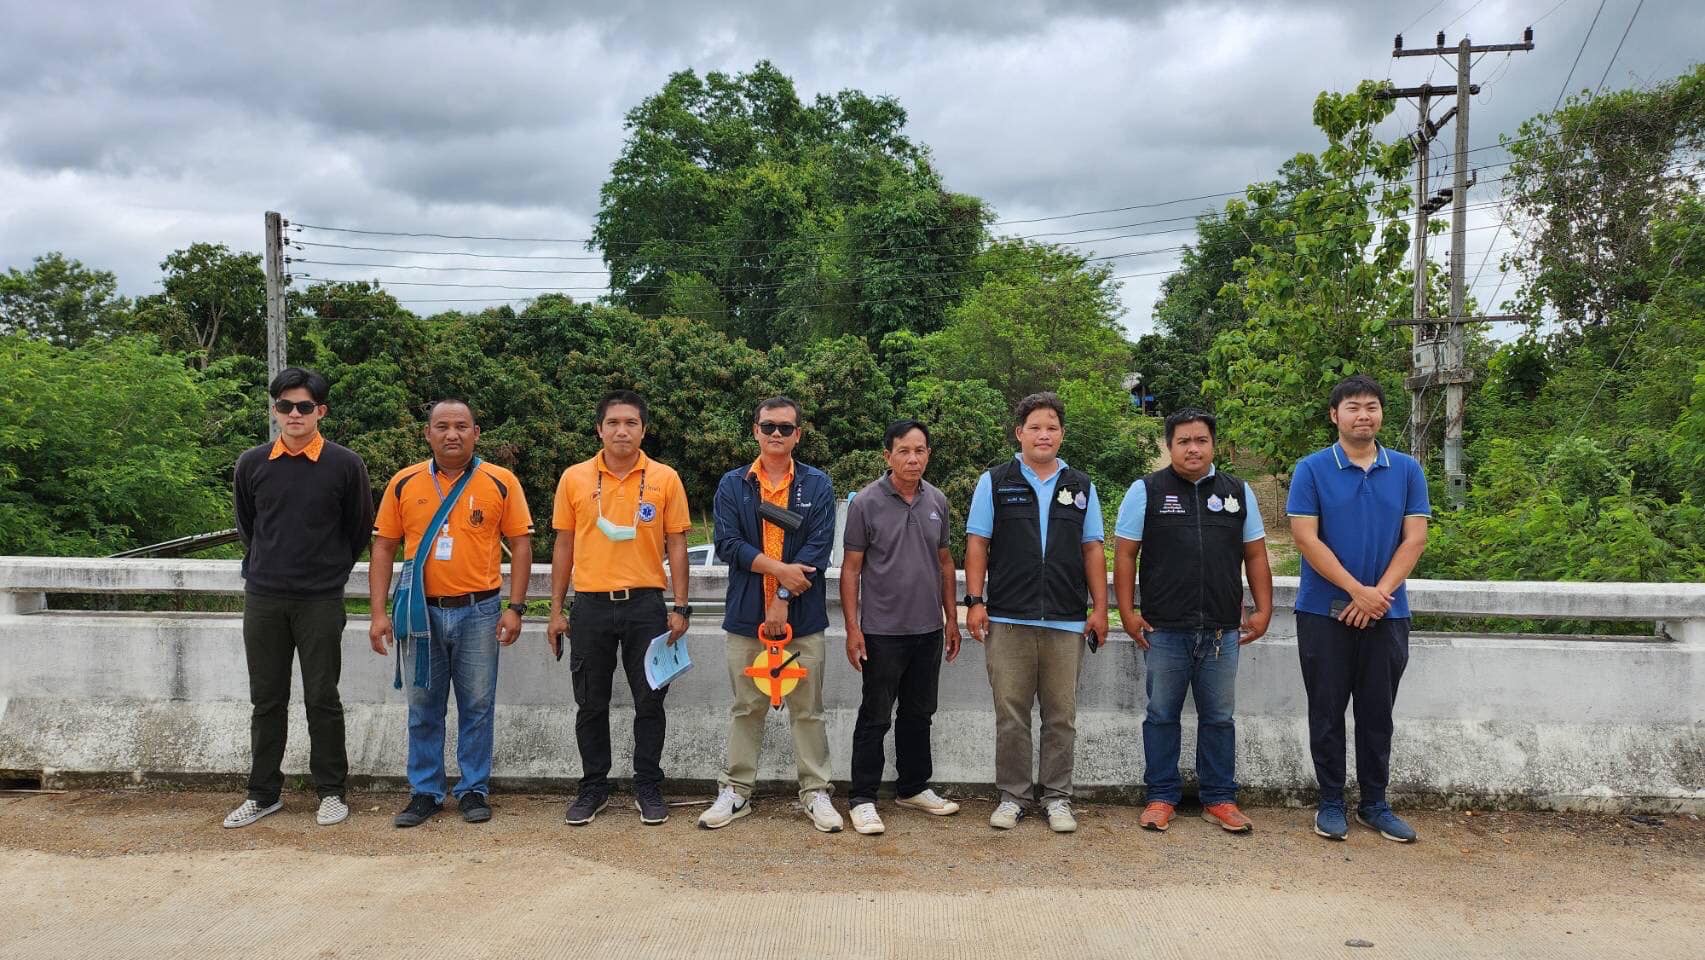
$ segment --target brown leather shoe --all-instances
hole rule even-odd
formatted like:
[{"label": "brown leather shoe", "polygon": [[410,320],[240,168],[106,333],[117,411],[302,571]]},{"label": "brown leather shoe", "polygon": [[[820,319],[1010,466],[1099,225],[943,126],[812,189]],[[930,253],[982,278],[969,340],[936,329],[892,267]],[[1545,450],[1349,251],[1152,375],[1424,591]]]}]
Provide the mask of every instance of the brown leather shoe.
[{"label": "brown leather shoe", "polygon": [[1145,829],[1165,832],[1174,816],[1175,809],[1174,805],[1159,801],[1155,801],[1147,804],[1139,820],[1140,826]]},{"label": "brown leather shoe", "polygon": [[1204,820],[1217,824],[1227,832],[1242,833],[1253,831],[1253,822],[1239,810],[1235,804],[1229,802],[1205,806],[1202,815]]}]

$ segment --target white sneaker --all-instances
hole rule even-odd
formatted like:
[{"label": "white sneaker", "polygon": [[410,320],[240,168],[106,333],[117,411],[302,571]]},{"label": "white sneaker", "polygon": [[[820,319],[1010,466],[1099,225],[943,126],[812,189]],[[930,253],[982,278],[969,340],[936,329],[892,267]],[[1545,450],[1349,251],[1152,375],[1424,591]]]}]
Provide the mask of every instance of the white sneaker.
[{"label": "white sneaker", "polygon": [[862,803],[852,807],[850,812],[854,830],[858,833],[868,835],[881,834],[885,832],[885,826],[878,813],[873,803]]},{"label": "white sneaker", "polygon": [[1024,815],[1024,809],[1014,801],[1004,800],[997,805],[990,818],[990,826],[996,829],[1005,830],[1013,829]]},{"label": "white sneaker", "polygon": [[709,829],[718,829],[750,814],[752,806],[746,801],[742,800],[732,787],[724,787],[713,804],[699,816],[697,823],[700,828]]},{"label": "white sneaker", "polygon": [[1050,828],[1057,833],[1071,833],[1077,830],[1077,822],[1071,809],[1069,801],[1064,799],[1057,799],[1048,803],[1046,807]]},{"label": "white sneaker", "polygon": [[325,796],[322,800],[315,818],[319,826],[328,826],[343,822],[348,818],[350,811],[343,799],[337,796]]},{"label": "white sneaker", "polygon": [[807,813],[816,828],[822,832],[831,833],[843,831],[844,823],[841,814],[835,809],[827,792],[822,790],[813,791],[805,805]]},{"label": "white sneaker", "polygon": [[942,798],[931,789],[926,789],[913,796],[898,798],[895,802],[900,806],[915,809],[937,816],[947,816],[957,813],[960,809],[960,803]]},{"label": "white sneaker", "polygon": [[283,807],[282,800],[275,801],[271,805],[263,807],[258,802],[251,800],[246,800],[229,813],[223,822],[223,826],[228,829],[245,827],[252,824],[262,818],[278,811]]}]

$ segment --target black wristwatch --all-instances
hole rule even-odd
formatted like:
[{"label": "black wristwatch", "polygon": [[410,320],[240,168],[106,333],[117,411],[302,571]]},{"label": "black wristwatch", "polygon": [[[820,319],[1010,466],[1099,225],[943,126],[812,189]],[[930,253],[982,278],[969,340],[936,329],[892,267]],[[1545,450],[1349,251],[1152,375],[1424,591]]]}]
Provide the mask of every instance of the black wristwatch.
[{"label": "black wristwatch", "polygon": [[525,602],[511,602],[507,604],[507,609],[525,617],[527,606]]},{"label": "black wristwatch", "polygon": [[684,604],[678,604],[672,607],[673,612],[685,618],[690,619],[692,615],[692,606]]},{"label": "black wristwatch", "polygon": [[969,609],[986,603],[985,598],[979,595],[973,595],[967,594],[962,601],[963,606]]}]

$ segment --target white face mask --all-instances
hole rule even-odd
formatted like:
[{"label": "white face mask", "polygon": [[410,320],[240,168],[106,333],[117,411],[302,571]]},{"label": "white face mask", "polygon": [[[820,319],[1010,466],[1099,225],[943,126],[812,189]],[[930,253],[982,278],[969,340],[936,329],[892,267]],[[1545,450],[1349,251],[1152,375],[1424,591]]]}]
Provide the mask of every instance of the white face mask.
[{"label": "white face mask", "polygon": [[[638,532],[635,525],[618,525],[609,520],[603,515],[601,499],[603,474],[601,469],[598,474],[598,482],[594,497],[599,509],[596,527],[611,542],[622,542],[634,540]],[[644,500],[646,476],[642,469],[640,476],[638,503],[643,504]],[[639,509],[636,505],[635,519],[637,520]]]},{"label": "white face mask", "polygon": [[609,540],[615,542],[631,541],[636,537],[637,531],[636,527],[632,525],[621,526],[615,524],[600,514],[596,525],[599,531]]}]

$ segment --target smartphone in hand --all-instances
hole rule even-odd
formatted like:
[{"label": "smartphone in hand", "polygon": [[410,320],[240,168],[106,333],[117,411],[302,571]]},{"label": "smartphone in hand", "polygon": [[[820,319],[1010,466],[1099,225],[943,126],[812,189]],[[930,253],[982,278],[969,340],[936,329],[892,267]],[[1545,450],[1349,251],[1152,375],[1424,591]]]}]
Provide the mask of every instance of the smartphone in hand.
[{"label": "smartphone in hand", "polygon": [[1102,641],[1100,637],[1093,628],[1085,630],[1084,639],[1088,648],[1091,653],[1096,653],[1101,645]]}]

